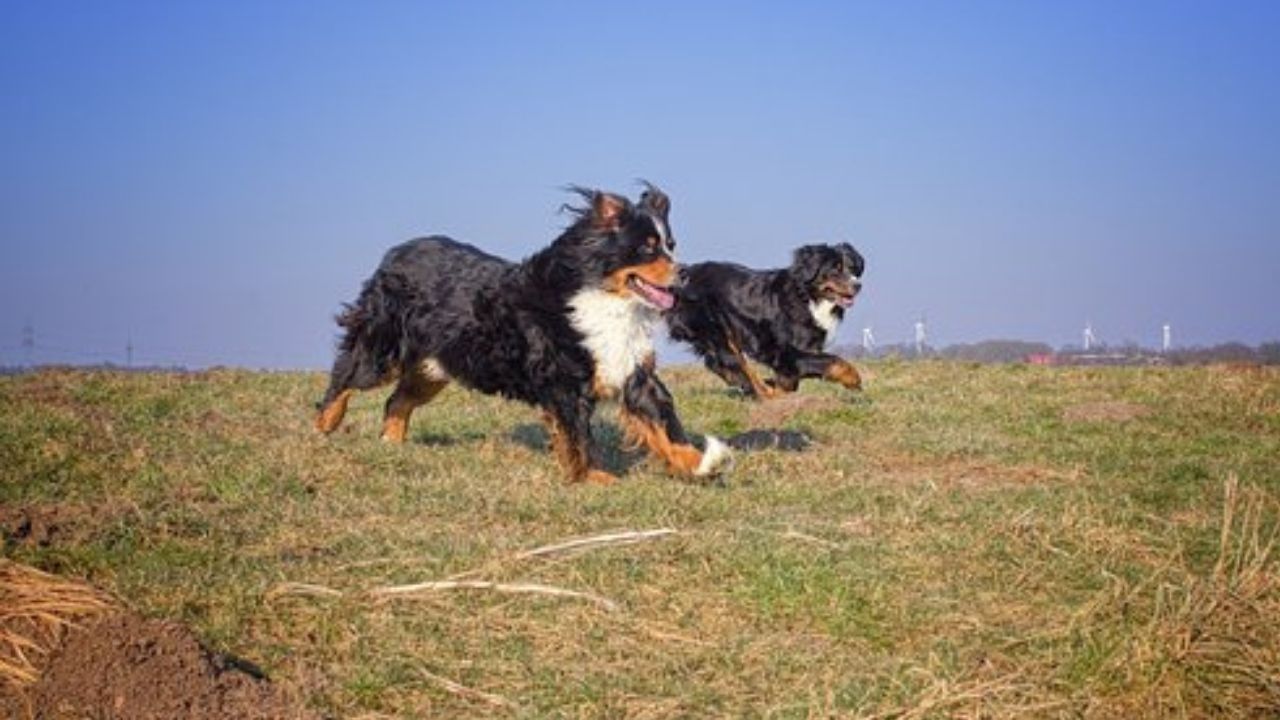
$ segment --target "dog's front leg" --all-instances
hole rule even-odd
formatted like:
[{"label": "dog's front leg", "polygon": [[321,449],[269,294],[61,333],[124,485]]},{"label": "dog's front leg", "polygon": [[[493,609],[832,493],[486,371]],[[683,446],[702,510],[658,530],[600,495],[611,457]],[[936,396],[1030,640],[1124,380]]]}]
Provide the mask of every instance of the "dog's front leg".
[{"label": "dog's front leg", "polygon": [[621,413],[622,423],[629,439],[637,445],[643,445],[665,462],[669,470],[677,474],[698,477],[714,476],[724,471],[731,461],[731,452],[725,444],[711,435],[706,436],[705,450],[699,451],[687,437],[676,413],[673,397],[654,372],[644,367],[638,367],[625,383]]},{"label": "dog's front leg", "polygon": [[616,476],[595,466],[590,420],[594,409],[594,402],[583,398],[563,398],[543,408],[543,419],[547,426],[552,450],[570,482],[586,482],[594,484],[607,485],[618,481]]},{"label": "dog's front leg", "polygon": [[852,364],[837,356],[826,353],[803,354],[795,359],[793,364],[801,378],[820,378],[837,383],[851,390],[860,390],[862,386],[860,374]]}]

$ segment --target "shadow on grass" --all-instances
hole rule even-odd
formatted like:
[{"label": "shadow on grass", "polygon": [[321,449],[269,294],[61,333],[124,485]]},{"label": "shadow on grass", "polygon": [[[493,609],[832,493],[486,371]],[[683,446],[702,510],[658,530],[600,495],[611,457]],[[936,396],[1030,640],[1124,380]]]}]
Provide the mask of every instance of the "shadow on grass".
[{"label": "shadow on grass", "polygon": [[[597,451],[603,469],[620,476],[645,460],[646,454],[642,449],[628,450],[621,430],[615,425],[607,423],[593,423],[592,427]],[[544,424],[527,423],[515,427],[510,434],[510,438],[519,445],[538,452],[550,452],[550,437]]]},{"label": "shadow on grass", "polygon": [[431,432],[413,434],[412,439],[413,444],[430,447],[452,447],[461,445],[478,443],[484,440],[488,435],[478,432],[463,432],[455,434],[444,434]]},{"label": "shadow on grass", "polygon": [[[774,429],[754,429],[725,438],[725,442],[737,452],[750,452],[772,450],[791,452],[803,452],[811,447],[812,439],[808,433],[796,430]],[[621,431],[617,426],[610,424],[595,424],[593,428],[601,461],[605,470],[621,476],[647,458],[647,452],[642,448],[629,450]],[[510,432],[510,438],[518,444],[536,452],[550,452],[550,437],[544,425],[530,423],[517,426]],[[704,442],[695,439],[695,445],[701,449]]]},{"label": "shadow on grass", "polygon": [[728,445],[736,450],[744,452],[771,450],[776,450],[794,452],[801,452],[807,450],[812,444],[812,440],[808,433],[796,430],[774,429],[753,429],[728,437],[725,441]]}]

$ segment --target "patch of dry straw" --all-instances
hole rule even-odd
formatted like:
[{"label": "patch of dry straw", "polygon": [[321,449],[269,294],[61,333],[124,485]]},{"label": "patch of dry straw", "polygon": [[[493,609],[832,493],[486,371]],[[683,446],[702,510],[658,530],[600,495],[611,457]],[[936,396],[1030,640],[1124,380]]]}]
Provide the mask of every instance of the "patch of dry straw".
[{"label": "patch of dry straw", "polygon": [[85,584],[60,578],[5,559],[0,559],[0,680],[20,686],[30,685],[38,679],[42,660],[58,645],[65,630],[112,610],[115,606],[107,595]]},{"label": "patch of dry straw", "polygon": [[1157,573],[1132,590],[1111,593],[1112,597],[1095,608],[1095,621],[1121,617],[1133,606],[1151,608],[1111,660],[1110,670],[1129,690],[1102,703],[1117,713],[1158,717],[1214,716],[1233,717],[1280,717],[1280,566],[1276,554],[1278,532],[1274,499],[1257,489],[1241,489],[1234,474],[1226,480],[1216,563],[1206,575],[1177,564]]}]

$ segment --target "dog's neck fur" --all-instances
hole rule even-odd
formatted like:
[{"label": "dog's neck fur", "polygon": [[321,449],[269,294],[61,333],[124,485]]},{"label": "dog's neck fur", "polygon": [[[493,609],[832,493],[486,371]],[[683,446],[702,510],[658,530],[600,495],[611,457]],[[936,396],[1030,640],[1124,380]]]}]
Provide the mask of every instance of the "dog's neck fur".
[{"label": "dog's neck fur", "polygon": [[659,315],[638,300],[621,297],[601,289],[584,289],[572,296],[568,303],[572,325],[585,337],[583,343],[591,354],[596,364],[596,381],[613,390],[621,390],[629,376],[653,354],[652,334]]},{"label": "dog's neck fur", "polygon": [[836,303],[828,299],[811,300],[808,305],[811,316],[816,324],[825,331],[828,341],[833,337],[842,319],[843,314]]},{"label": "dog's neck fur", "polygon": [[803,281],[798,278],[793,270],[789,269],[778,270],[776,282],[782,287],[790,287],[790,291],[806,301],[810,316],[813,321],[825,334],[825,341],[830,342],[834,337],[840,323],[843,318],[844,310],[833,301],[827,299],[815,298],[811,295],[811,291]]}]

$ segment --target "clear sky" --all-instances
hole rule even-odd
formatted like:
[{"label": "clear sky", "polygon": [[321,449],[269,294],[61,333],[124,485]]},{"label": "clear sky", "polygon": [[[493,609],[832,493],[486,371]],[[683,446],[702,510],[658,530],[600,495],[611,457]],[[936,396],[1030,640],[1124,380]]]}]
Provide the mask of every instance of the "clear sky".
[{"label": "clear sky", "polygon": [[782,266],[804,242],[848,240],[867,256],[866,290],[839,339],[854,343],[869,324],[881,343],[905,341],[923,312],[935,345],[1004,337],[1072,344],[1088,320],[1102,341],[1158,344],[1160,324],[1173,323],[1175,345],[1280,339],[1280,2],[900,2],[764,3],[232,2],[3,0],[0,14],[0,363],[21,363],[24,324],[35,328],[36,361],[122,361],[130,337],[137,362],[320,368],[331,360],[334,311],[356,293],[387,247],[414,236],[442,232],[516,259],[549,242],[567,219],[555,213],[570,182],[636,193],[635,178],[648,178],[670,192],[681,260],[728,259],[760,267]]}]

